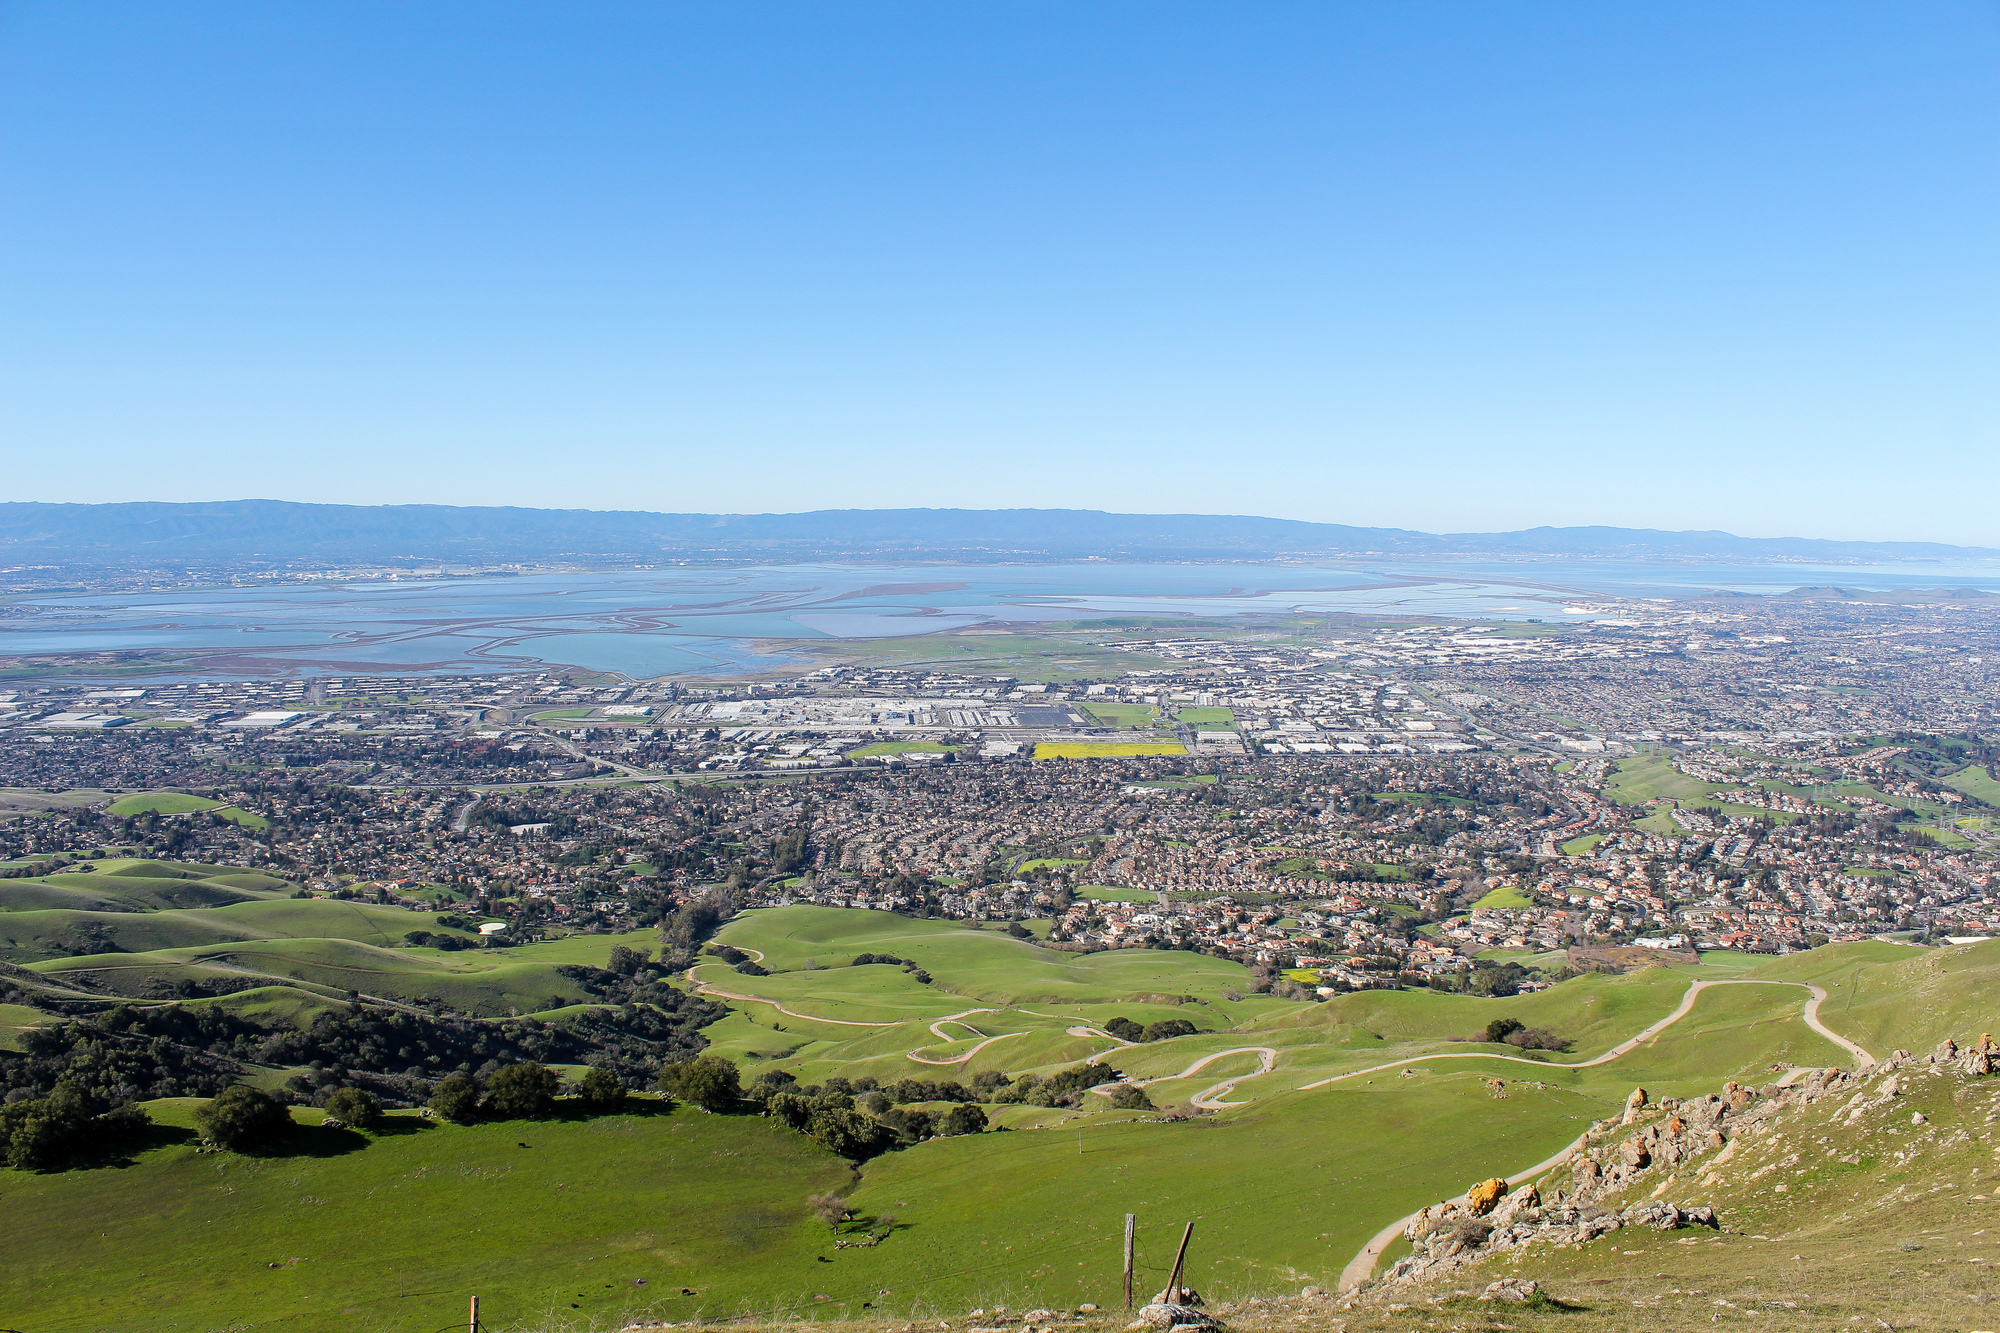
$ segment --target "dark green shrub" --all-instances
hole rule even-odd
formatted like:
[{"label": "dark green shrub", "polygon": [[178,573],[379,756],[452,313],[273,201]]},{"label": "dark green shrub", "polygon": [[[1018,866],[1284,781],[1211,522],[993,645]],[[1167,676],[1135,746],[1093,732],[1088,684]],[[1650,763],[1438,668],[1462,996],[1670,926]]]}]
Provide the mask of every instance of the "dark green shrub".
[{"label": "dark green shrub", "polygon": [[1121,1041],[1138,1042],[1144,1040],[1145,1028],[1137,1022],[1121,1016],[1113,1018],[1104,1024],[1104,1030]]},{"label": "dark green shrub", "polygon": [[384,1118],[382,1109],[374,1097],[365,1090],[342,1087],[329,1094],[322,1105],[326,1115],[354,1128],[371,1130],[377,1128]]},{"label": "dark green shrub", "polygon": [[229,1088],[196,1110],[194,1117],[196,1128],[203,1139],[218,1146],[237,1151],[267,1142],[294,1126],[289,1109],[262,1091],[242,1084]]},{"label": "dark green shrub", "polygon": [[1110,1104],[1114,1109],[1129,1110],[1148,1110],[1156,1109],[1144,1089],[1134,1084],[1125,1084],[1115,1089],[1110,1096]]},{"label": "dark green shrub", "polygon": [[529,1119],[546,1117],[553,1108],[555,1099],[561,1088],[561,1078],[555,1072],[535,1062],[522,1062],[505,1066],[491,1075],[487,1082],[483,1108],[487,1114],[503,1119]]},{"label": "dark green shrub", "polygon": [[455,1073],[438,1082],[428,1103],[429,1108],[441,1118],[457,1123],[469,1123],[478,1116],[480,1097],[478,1083],[465,1074]]},{"label": "dark green shrub", "polygon": [[988,1119],[983,1110],[974,1105],[962,1104],[952,1108],[938,1124],[936,1132],[941,1136],[958,1136],[983,1132],[987,1128]]},{"label": "dark green shrub", "polygon": [[673,1063],[662,1067],[657,1084],[659,1090],[675,1098],[691,1102],[713,1112],[729,1111],[741,1098],[742,1092],[739,1072],[735,1064],[724,1058],[704,1055],[691,1060]]},{"label": "dark green shrub", "polygon": [[594,1067],[586,1071],[577,1086],[578,1097],[592,1110],[602,1112],[613,1110],[623,1103],[627,1095],[627,1086],[610,1070],[599,1067]]}]

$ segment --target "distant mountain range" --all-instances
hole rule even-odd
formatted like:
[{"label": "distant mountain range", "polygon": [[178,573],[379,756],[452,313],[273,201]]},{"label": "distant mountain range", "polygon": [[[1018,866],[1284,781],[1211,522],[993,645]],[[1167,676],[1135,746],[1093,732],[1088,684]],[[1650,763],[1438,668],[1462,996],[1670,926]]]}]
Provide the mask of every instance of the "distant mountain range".
[{"label": "distant mountain range", "polygon": [[1600,526],[1544,527],[1515,532],[1443,534],[1247,516],[1117,514],[1086,510],[883,509],[776,514],[696,514],[425,505],[361,506],[242,500],[210,503],[0,504],[0,564],[70,568],[297,568],[357,564],[401,566],[568,562],[593,564],[680,561],[768,562],[884,558],[973,562],[1042,562],[1081,559],[1233,561],[1330,557],[1608,557],[1670,560],[1783,561],[1922,560],[2000,556],[2000,550],[1927,543],[1740,537],[1720,531],[1673,532]]}]

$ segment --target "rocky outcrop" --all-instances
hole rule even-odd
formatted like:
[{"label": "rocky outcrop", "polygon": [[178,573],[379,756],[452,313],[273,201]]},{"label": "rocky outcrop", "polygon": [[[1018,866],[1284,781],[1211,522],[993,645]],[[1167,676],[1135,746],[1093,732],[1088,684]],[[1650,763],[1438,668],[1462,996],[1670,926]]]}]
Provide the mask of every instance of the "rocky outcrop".
[{"label": "rocky outcrop", "polygon": [[[2000,1072],[2000,1045],[1986,1035],[1970,1046],[1947,1040],[1922,1057],[1900,1050],[1855,1072],[1835,1068],[1783,1069],[1784,1080],[1759,1088],[1732,1081],[1710,1096],[1654,1099],[1635,1089],[1618,1115],[1595,1124],[1556,1172],[1487,1203],[1496,1182],[1484,1182],[1460,1200],[1434,1205],[1413,1217],[1402,1232],[1415,1251],[1390,1269],[1375,1290],[1355,1293],[1353,1309],[1378,1299],[1400,1300],[1410,1288],[1503,1254],[1520,1258],[1532,1246],[1580,1246],[1629,1227],[1721,1229],[1709,1190],[1784,1195],[1797,1184],[1786,1178],[1810,1171],[1811,1148],[1798,1137],[1802,1124],[1908,1125],[1917,1136],[1895,1142],[1897,1162],[1921,1150],[1936,1127],[1909,1104],[1940,1078]],[[1811,1119],[1798,1113],[1820,1102],[1824,1104]],[[1474,1291],[1456,1290],[1451,1297],[1471,1297]],[[1702,1203],[1682,1202],[1692,1192]]]},{"label": "rocky outcrop", "polygon": [[1708,1207],[1685,1207],[1662,1201],[1652,1200],[1619,1211],[1586,1206],[1526,1206],[1508,1215],[1504,1222],[1471,1217],[1462,1212],[1421,1215],[1406,1228],[1404,1235],[1414,1243],[1416,1252],[1393,1265],[1386,1278],[1387,1285],[1400,1286],[1422,1282],[1500,1254],[1518,1251],[1530,1245],[1582,1245],[1627,1227],[1644,1226],[1663,1231],[1687,1227],[1719,1228],[1717,1215]]},{"label": "rocky outcrop", "polygon": [[1132,1330],[1149,1329],[1158,1330],[1191,1329],[1207,1330],[1220,1327],[1216,1319],[1193,1306],[1162,1302],[1154,1302],[1141,1307],[1136,1313],[1137,1317],[1127,1327]]}]

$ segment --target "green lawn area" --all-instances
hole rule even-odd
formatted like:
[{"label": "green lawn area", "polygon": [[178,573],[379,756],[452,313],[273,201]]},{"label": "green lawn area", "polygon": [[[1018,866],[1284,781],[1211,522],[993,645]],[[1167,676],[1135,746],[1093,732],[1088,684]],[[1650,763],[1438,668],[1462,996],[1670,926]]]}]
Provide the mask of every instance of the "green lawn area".
[{"label": "green lawn area", "polygon": [[1088,864],[1087,859],[1075,858],[1038,858],[1025,861],[1018,867],[1018,872],[1024,874],[1039,868],[1059,868],[1067,866]]},{"label": "green lawn area", "polygon": [[1665,836],[1677,836],[1685,833],[1681,826],[1673,821],[1669,810],[1661,809],[1650,815],[1632,822],[1632,828]]},{"label": "green lawn area", "polygon": [[1532,900],[1524,895],[1515,886],[1501,885],[1490,890],[1474,904],[1474,908],[1517,910],[1529,909],[1534,906]]},{"label": "green lawn area", "polygon": [[148,813],[165,814],[183,814],[215,809],[221,806],[220,802],[181,792],[163,791],[125,795],[110,805],[107,812],[112,816],[129,817]]},{"label": "green lawn area", "polygon": [[1718,784],[1700,782],[1676,771],[1667,758],[1640,756],[1621,760],[1604,787],[1605,796],[1622,805],[1637,806],[1659,797],[1694,801],[1705,798],[1710,791],[1720,789]]},{"label": "green lawn area", "polygon": [[1033,756],[1034,760],[1108,758],[1186,754],[1185,746],[1176,743],[1108,742],[1037,742]]},{"label": "green lawn area", "polygon": [[1561,851],[1566,855],[1575,857],[1586,856],[1603,840],[1604,835],[1600,833],[1591,833],[1569,840],[1561,844]]},{"label": "green lawn area", "polygon": [[1960,771],[1943,780],[1944,784],[1989,805],[2000,807],[2000,782],[1996,782],[1982,766],[1971,766]]},{"label": "green lawn area", "polygon": [[1092,701],[1079,704],[1080,708],[1096,720],[1098,725],[1115,728],[1141,728],[1149,726],[1160,717],[1160,709],[1154,705],[1109,703]]},{"label": "green lawn area", "polygon": [[1233,710],[1226,708],[1208,708],[1183,706],[1176,710],[1178,720],[1196,730],[1235,730],[1236,722]]},{"label": "green lawn area", "polygon": [[593,707],[546,710],[532,714],[527,718],[531,722],[539,722],[555,720],[576,720],[590,717],[596,711]]},{"label": "green lawn area", "polygon": [[1153,903],[1157,901],[1156,895],[1146,891],[1119,886],[1085,885],[1074,890],[1077,895],[1099,901],[1137,903]]},{"label": "green lawn area", "polygon": [[951,746],[929,741],[885,741],[863,746],[847,752],[849,758],[885,757],[911,753],[950,753],[962,750],[965,746]]},{"label": "green lawn area", "polygon": [[217,817],[242,827],[256,831],[262,831],[269,827],[268,821],[261,816],[241,809],[233,805],[217,808],[213,812]]}]

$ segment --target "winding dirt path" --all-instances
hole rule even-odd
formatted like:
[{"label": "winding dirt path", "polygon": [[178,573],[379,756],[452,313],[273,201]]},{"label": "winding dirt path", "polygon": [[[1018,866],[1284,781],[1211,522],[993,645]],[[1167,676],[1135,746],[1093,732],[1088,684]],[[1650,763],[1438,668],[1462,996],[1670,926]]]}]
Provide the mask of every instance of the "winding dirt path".
[{"label": "winding dirt path", "polygon": [[1771,981],[1755,979],[1693,980],[1674,1011],[1643,1031],[1592,1059],[1574,1063],[1565,1063],[1489,1053],[1473,1052],[1441,1053],[1412,1057],[1337,1075],[1302,1086],[1299,1090],[1310,1090],[1364,1075],[1435,1060],[1480,1059],[1524,1063],[1547,1069],[1579,1069],[1599,1066],[1623,1056],[1688,1015],[1702,990],[1715,986],[1738,985],[1777,985],[1802,987],[1811,993],[1802,1016],[1809,1028],[1848,1051],[1865,1065],[1875,1061],[1865,1049],[1826,1028],[1818,1017],[1818,1004],[1828,996],[1823,989],[1810,983]]},{"label": "winding dirt path", "polygon": [[1006,1012],[1000,1009],[972,1009],[930,1023],[931,1032],[945,1042],[957,1040],[942,1030],[945,1024],[955,1023],[984,1039],[960,1056],[948,1059],[934,1059],[920,1055],[917,1048],[905,1053],[907,1058],[916,1063],[934,1066],[950,1066],[964,1064],[990,1045],[1016,1036],[1025,1035],[1025,1031],[999,1034],[989,1037],[972,1025],[960,1021],[966,1015],[985,1012]]},{"label": "winding dirt path", "polygon": [[[699,994],[771,1006],[779,1013],[804,1021],[834,1025],[885,1028],[925,1021],[917,1017],[892,1021],[843,1020],[802,1013],[773,998],[725,990],[702,980],[695,975],[698,968],[726,964],[696,964],[687,970],[686,979]],[[933,1066],[961,1065],[989,1045],[1024,1033],[1007,1033],[986,1039],[961,1056],[946,1060],[926,1058],[916,1053],[921,1047],[906,1053],[906,1057],[917,1063]],[[967,1009],[929,1022],[930,1031],[944,1042],[958,1040],[941,1030],[943,1024],[961,1020],[974,1014],[1006,1012],[998,1008],[981,1007]],[[745,948],[743,952],[757,954],[756,962],[763,963],[763,954]]]},{"label": "winding dirt path", "polygon": [[[1431,1060],[1478,1058],[1525,1063],[1544,1068],[1579,1069],[1602,1065],[1624,1055],[1686,1016],[1703,990],[1720,985],[1791,985],[1810,991],[1801,1016],[1810,1029],[1854,1055],[1862,1068],[1874,1064],[1874,1058],[1862,1047],[1827,1028],[1818,1017],[1819,1006],[1828,993],[1816,984],[1752,979],[1693,980],[1673,1013],[1594,1059],[1573,1064],[1561,1064],[1518,1057],[1469,1053],[1447,1053],[1415,1057],[1344,1074],[1305,1085],[1301,1090],[1323,1087],[1338,1081]],[[1343,1269],[1338,1289],[1348,1291],[1370,1280],[1383,1252],[1418,1214],[1412,1213],[1386,1226],[1375,1235]],[[1506,1179],[1509,1187],[1519,1185],[1566,1160],[1583,1145],[1586,1136],[1580,1136],[1556,1154]],[[1462,1196],[1447,1202],[1464,1202]]]},{"label": "winding dirt path", "polygon": [[[1272,1072],[1278,1052],[1274,1047],[1240,1047],[1217,1052],[1198,1058],[1180,1072],[1142,1080],[1125,1079],[1091,1089],[1097,1095],[1109,1097],[1116,1088],[1123,1086],[1144,1087],[1168,1081],[1192,1077],[1213,1062],[1230,1056],[1248,1053],[1258,1054],[1261,1065],[1257,1070],[1217,1083],[1194,1094],[1189,1098],[1189,1104],[1201,1109],[1219,1110],[1242,1104],[1218,1100],[1233,1091],[1238,1082]],[[1070,1029],[1072,1035],[1087,1035],[1077,1029]],[[1129,1047],[1135,1043],[1122,1043]]]}]

